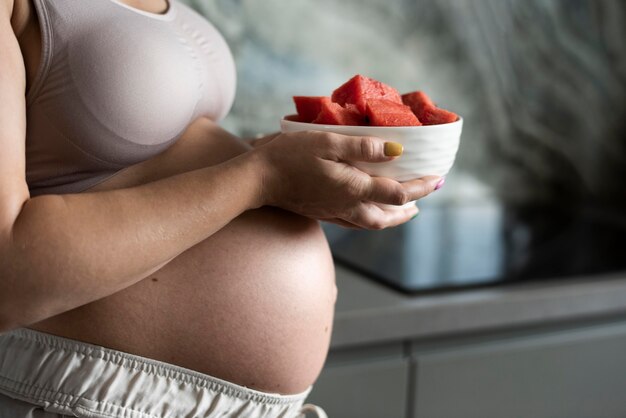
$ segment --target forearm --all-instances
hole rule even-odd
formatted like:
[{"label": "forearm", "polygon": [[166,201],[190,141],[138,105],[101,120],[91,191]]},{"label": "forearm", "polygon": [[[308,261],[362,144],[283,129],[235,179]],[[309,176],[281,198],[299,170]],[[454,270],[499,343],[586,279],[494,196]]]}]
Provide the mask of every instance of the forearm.
[{"label": "forearm", "polygon": [[218,165],[184,173],[135,187],[74,195],[40,196],[27,201],[12,228],[10,240],[2,250],[0,292],[1,316],[7,324],[0,324],[0,329],[34,322],[114,293],[140,280],[167,261],[216,232],[244,211],[261,205],[259,194],[261,184],[259,163],[254,153],[248,153]]}]

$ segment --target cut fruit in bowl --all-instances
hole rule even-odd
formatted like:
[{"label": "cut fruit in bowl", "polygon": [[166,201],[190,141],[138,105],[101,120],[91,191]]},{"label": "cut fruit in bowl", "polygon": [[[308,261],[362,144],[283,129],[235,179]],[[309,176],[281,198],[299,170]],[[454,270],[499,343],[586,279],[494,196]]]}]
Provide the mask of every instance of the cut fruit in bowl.
[{"label": "cut fruit in bowl", "polygon": [[460,117],[454,113],[439,107],[422,91],[415,91],[400,95],[396,89],[381,82],[361,75],[356,75],[332,92],[331,96],[293,96],[299,122],[338,125],[375,126],[413,126],[443,124],[454,122]]},{"label": "cut fruit in bowl", "polygon": [[282,132],[315,131],[322,131],[354,136],[370,136],[377,137],[402,144],[404,149],[403,154],[399,157],[391,161],[379,163],[373,163],[353,162],[354,166],[371,175],[392,178],[399,181],[405,181],[429,175],[445,176],[453,165],[459,146],[463,122],[463,118],[458,118],[455,122],[428,126],[409,126],[391,127],[326,125],[300,122],[296,121],[297,115],[290,115],[282,119],[280,123]]},{"label": "cut fruit in bowl", "polygon": [[298,114],[285,116],[281,122],[281,132],[293,132],[311,130],[331,132],[347,135],[364,136],[373,136],[400,143],[404,146],[403,155],[389,162],[379,163],[353,162],[354,166],[371,175],[389,177],[400,181],[404,181],[429,175],[443,176],[447,174],[454,162],[458,150],[463,122],[462,118],[450,111],[439,107],[422,91],[415,91],[401,95],[396,89],[379,81],[360,75],[356,75],[333,91],[330,96],[294,96],[293,98]]}]

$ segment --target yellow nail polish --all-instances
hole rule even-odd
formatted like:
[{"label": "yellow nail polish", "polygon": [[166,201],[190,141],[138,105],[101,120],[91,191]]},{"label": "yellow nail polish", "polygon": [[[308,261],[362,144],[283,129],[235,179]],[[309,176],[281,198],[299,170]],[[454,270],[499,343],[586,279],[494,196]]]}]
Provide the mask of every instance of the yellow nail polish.
[{"label": "yellow nail polish", "polygon": [[402,155],[403,151],[403,147],[402,144],[395,142],[385,142],[384,147],[384,153],[386,156],[390,156],[394,157]]}]

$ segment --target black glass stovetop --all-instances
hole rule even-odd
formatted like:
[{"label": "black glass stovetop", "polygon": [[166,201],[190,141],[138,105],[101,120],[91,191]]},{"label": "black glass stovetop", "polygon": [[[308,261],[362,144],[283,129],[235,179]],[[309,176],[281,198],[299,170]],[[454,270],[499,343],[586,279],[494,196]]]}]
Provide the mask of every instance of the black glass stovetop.
[{"label": "black glass stovetop", "polygon": [[446,202],[434,205],[422,205],[418,218],[399,227],[381,231],[356,231],[326,225],[325,229],[336,261],[373,279],[405,292],[426,292],[511,283],[533,280],[558,280],[626,271],[626,213],[618,210],[586,205],[562,206],[505,206],[494,200],[487,199],[479,202]]}]

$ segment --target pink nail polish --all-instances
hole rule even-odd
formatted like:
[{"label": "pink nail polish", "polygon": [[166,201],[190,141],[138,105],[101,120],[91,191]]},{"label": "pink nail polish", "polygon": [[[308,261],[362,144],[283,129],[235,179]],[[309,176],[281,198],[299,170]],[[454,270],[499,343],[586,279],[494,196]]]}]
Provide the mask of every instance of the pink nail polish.
[{"label": "pink nail polish", "polygon": [[436,185],[434,189],[435,191],[440,189],[445,183],[445,177],[444,177],[439,180],[439,181]]}]

